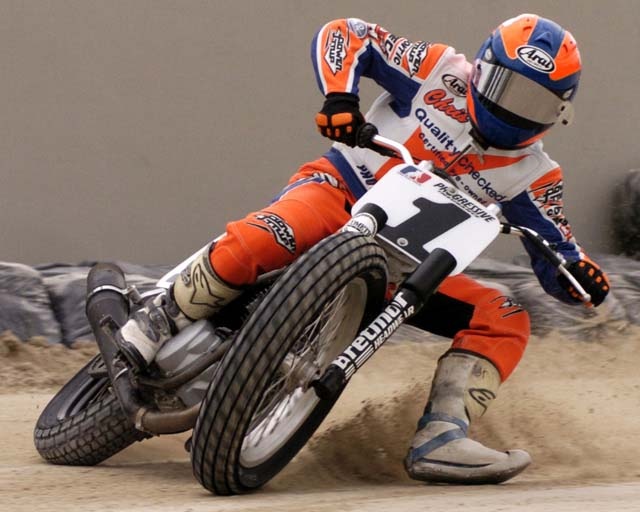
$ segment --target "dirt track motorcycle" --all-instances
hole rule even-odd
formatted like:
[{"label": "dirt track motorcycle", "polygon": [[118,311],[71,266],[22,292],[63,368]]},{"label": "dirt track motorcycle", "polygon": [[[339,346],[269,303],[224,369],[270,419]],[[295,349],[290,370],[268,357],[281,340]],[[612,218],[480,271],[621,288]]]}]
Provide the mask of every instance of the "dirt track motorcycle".
[{"label": "dirt track motorcycle", "polygon": [[[417,312],[446,277],[462,272],[501,233],[525,236],[567,277],[588,303],[590,298],[565,267],[563,258],[533,230],[499,222],[499,205],[484,206],[455,187],[444,170],[435,169],[429,160],[416,164],[405,146],[377,134],[375,127],[368,125],[360,144],[404,161],[392,169],[353,206],[351,220],[338,232],[320,242],[285,269],[263,275],[242,296],[210,319],[196,321],[166,343],[148,370],[134,373],[121,355],[115,335],[133,311],[170,284],[190,262],[194,255],[159,280],[158,290],[142,294],[127,285],[122,271],[113,264],[97,264],[88,274],[86,311],[101,352],[55,395],[38,419],[34,435],[36,448],[44,459],[58,465],[96,465],[135,442],[151,436],[194,430],[187,444],[196,478],[207,490],[220,495],[244,493],[260,487],[281,471],[306,443],[337,401],[349,380],[405,320]],[[389,275],[398,287],[392,298],[387,297]]]}]

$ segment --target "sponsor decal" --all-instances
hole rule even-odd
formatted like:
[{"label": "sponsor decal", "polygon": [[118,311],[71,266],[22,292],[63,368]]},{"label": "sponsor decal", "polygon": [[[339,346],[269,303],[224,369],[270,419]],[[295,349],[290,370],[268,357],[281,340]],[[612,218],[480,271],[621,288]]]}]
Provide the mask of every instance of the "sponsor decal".
[{"label": "sponsor decal", "polygon": [[563,183],[562,178],[558,178],[545,183],[532,189],[531,193],[534,201],[546,217],[554,223],[567,240],[573,237],[568,220],[564,217],[562,200],[563,188]]},{"label": "sponsor decal", "polygon": [[415,167],[406,167],[400,172],[402,176],[411,180],[419,184],[423,184],[430,180],[432,175]]},{"label": "sponsor decal", "polygon": [[368,30],[366,23],[359,19],[355,18],[351,18],[347,21],[349,29],[360,39],[364,39],[367,36]]},{"label": "sponsor decal", "polygon": [[436,141],[442,145],[446,151],[456,151],[453,137],[447,132],[438,126],[434,120],[430,118],[426,110],[422,108],[417,108],[415,112],[415,116],[428,131],[432,134]]},{"label": "sponsor decal", "polygon": [[388,58],[388,57],[393,50],[396,44],[400,38],[397,36],[381,29],[379,26],[376,30],[378,36],[381,43],[379,45],[383,54]]},{"label": "sponsor decal", "polygon": [[486,411],[489,403],[496,398],[496,395],[491,391],[485,388],[469,388],[468,392],[472,399],[476,402]]},{"label": "sponsor decal", "polygon": [[413,43],[405,38],[401,38],[395,35],[377,28],[376,31],[379,41],[380,48],[384,56],[398,66],[402,66],[405,55],[407,60],[407,66],[410,76],[415,75],[419,70],[428,53],[428,43],[421,41]]},{"label": "sponsor decal", "polygon": [[454,75],[450,74],[446,74],[441,77],[443,83],[448,90],[453,94],[460,97],[466,97],[467,93],[467,86],[466,81]]},{"label": "sponsor decal", "polygon": [[556,67],[553,58],[543,50],[537,47],[529,45],[524,45],[519,47],[518,47],[516,51],[518,59],[527,66],[538,71],[545,73],[552,73]]},{"label": "sponsor decal", "polygon": [[375,320],[364,330],[359,335],[352,343],[338,358],[335,362],[337,366],[349,374],[348,369],[352,372],[367,360],[370,355],[381,346],[392,333],[408,318],[413,315],[415,310],[414,306],[409,306],[405,299],[399,293],[393,300]]},{"label": "sponsor decal", "polygon": [[[563,180],[555,180],[546,183],[532,190],[532,191],[537,202],[542,206],[559,206],[562,204]],[[561,214],[561,211],[557,212]]]},{"label": "sponsor decal", "polygon": [[337,178],[327,173],[318,172],[314,172],[312,175],[315,180],[320,183],[326,182],[327,183],[334,188],[342,190],[342,188]]},{"label": "sponsor decal", "polygon": [[271,233],[278,244],[283,247],[292,254],[294,254],[296,250],[296,242],[293,229],[278,215],[271,213],[259,214],[254,215],[255,219],[262,222],[262,224],[258,224],[250,222],[247,224]]},{"label": "sponsor decal", "polygon": [[498,301],[502,301],[502,303],[499,307],[499,309],[504,310],[508,310],[502,316],[502,318],[506,318],[513,315],[524,311],[520,304],[516,303],[513,299],[507,296],[499,296],[492,300],[491,303]]},{"label": "sponsor decal", "polygon": [[374,216],[368,213],[359,213],[351,218],[341,231],[357,232],[366,236],[374,236],[378,230],[378,223]]},{"label": "sponsor decal", "polygon": [[484,210],[481,206],[477,205],[458,191],[454,186],[440,182],[433,185],[437,192],[446,197],[453,203],[464,211],[477,218],[487,222],[491,222],[495,220],[495,217]]},{"label": "sponsor decal", "polygon": [[458,109],[453,105],[454,99],[450,97],[447,97],[447,92],[443,89],[435,89],[427,92],[424,96],[424,102],[435,109],[442,112],[449,117],[461,123],[465,123],[468,122],[468,115],[466,109]]},{"label": "sponsor decal", "polygon": [[399,66],[402,64],[402,60],[403,56],[411,44],[407,39],[402,38],[396,48],[392,59],[393,63]]},{"label": "sponsor decal", "polygon": [[376,25],[373,36],[377,39],[379,48],[384,56],[398,66],[403,66],[403,57],[406,57],[406,68],[411,76],[415,75],[419,70],[427,55],[429,44],[423,41],[418,41],[413,43],[405,38],[402,38],[390,33]]},{"label": "sponsor decal", "polygon": [[192,288],[192,292],[189,301],[192,305],[201,306],[205,306],[208,308],[215,308],[223,305],[225,301],[224,298],[212,292],[209,283],[209,278],[210,272],[204,269],[202,263],[196,262],[185,269],[180,274],[182,281],[187,287]]},{"label": "sponsor decal", "polygon": [[410,76],[414,76],[419,70],[422,64],[427,57],[428,49],[428,45],[425,41],[420,41],[412,44],[408,52],[407,57],[408,69]]},{"label": "sponsor decal", "polygon": [[[486,198],[482,197],[474,190],[470,186],[466,184],[461,182],[461,178],[457,175],[455,179],[459,182],[459,186],[464,192],[475,200],[484,205],[490,204]],[[498,202],[502,201],[506,196],[495,193],[495,190],[489,187],[489,191],[495,195],[495,201]],[[490,185],[490,182],[487,184]]]},{"label": "sponsor decal", "polygon": [[[447,131],[438,126],[434,120],[430,118],[426,110],[422,108],[418,108],[414,113],[415,116],[428,131],[420,130],[417,135],[420,140],[426,149],[431,153],[430,157],[436,165],[446,166],[459,155],[460,150],[454,141],[454,137],[450,135]],[[468,174],[476,170],[476,168],[472,160],[466,156],[462,156],[457,162],[454,167],[448,171],[451,175],[462,174]]]},{"label": "sponsor decal", "polygon": [[372,172],[368,169],[366,165],[362,164],[357,166],[357,169],[361,179],[365,184],[371,186],[375,185],[377,181],[375,177]]},{"label": "sponsor decal", "polygon": [[[493,187],[492,182],[483,177],[479,171],[475,170],[467,174],[476,182],[476,183],[480,188],[480,190],[493,200],[499,202],[503,201],[506,197],[506,195],[498,193]],[[483,203],[486,201],[482,201]]]},{"label": "sponsor decal", "polygon": [[[465,155],[460,158],[454,167],[456,170],[453,174],[469,174],[477,172],[474,164],[470,158]],[[456,152],[459,153],[459,151]]]},{"label": "sponsor decal", "polygon": [[335,75],[343,69],[344,61],[346,54],[346,47],[348,44],[348,35],[346,39],[345,37],[340,29],[337,29],[329,34],[325,47],[324,59],[331,71]]}]

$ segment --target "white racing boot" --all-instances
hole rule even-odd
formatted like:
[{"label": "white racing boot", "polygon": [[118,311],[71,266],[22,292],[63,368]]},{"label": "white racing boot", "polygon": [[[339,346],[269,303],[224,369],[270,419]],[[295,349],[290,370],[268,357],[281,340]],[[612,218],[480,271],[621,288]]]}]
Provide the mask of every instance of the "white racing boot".
[{"label": "white racing boot", "polygon": [[137,311],[119,330],[117,336],[121,350],[132,365],[139,369],[147,367],[153,360],[158,351],[165,342],[193,321],[211,316],[239,295],[241,290],[232,288],[221,280],[214,272],[209,260],[210,249],[208,248],[201,252],[191,264],[180,275],[168,291],[157,296],[151,303]]},{"label": "white racing boot", "polygon": [[469,484],[495,484],[508,480],[522,471],[531,463],[531,456],[523,450],[496,451],[468,438],[467,433],[470,421],[480,417],[495,397],[500,383],[500,377],[496,368],[485,359],[464,352],[449,352],[438,363],[425,413],[418,423],[418,428],[405,461],[405,468],[411,478],[431,482]]}]

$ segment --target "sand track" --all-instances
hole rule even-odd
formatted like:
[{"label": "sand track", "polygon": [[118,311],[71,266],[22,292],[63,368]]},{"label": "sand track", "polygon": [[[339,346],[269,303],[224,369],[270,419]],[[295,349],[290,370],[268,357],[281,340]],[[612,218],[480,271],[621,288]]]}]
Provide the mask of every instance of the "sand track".
[{"label": "sand track", "polygon": [[640,511],[640,418],[639,331],[633,330],[599,342],[571,342],[556,336],[532,340],[521,366],[502,390],[497,402],[472,431],[476,438],[496,448],[524,448],[532,453],[535,462],[525,473],[505,485],[480,487],[426,486],[407,479],[402,468],[402,459],[424,402],[437,356],[446,349],[447,343],[401,343],[384,347],[352,384],[313,441],[276,479],[261,491],[245,497],[215,498],[202,489],[192,476],[188,456],[182,447],[187,435],[167,436],[136,444],[96,468],[57,467],[44,463],[33,448],[31,437],[35,420],[55,389],[89,357],[94,348],[86,345],[71,351],[37,342],[18,345],[0,337],[0,365],[5,376],[0,385],[0,510],[89,510],[226,510],[332,511],[339,510],[451,510],[480,511],[517,510],[548,511]]}]

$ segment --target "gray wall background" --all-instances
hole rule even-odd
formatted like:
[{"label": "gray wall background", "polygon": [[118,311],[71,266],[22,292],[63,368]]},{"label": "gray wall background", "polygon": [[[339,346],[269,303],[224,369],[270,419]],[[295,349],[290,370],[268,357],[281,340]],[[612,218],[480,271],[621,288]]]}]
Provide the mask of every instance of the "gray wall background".
[{"label": "gray wall background", "polygon": [[[34,1],[0,0],[0,260],[33,264],[54,261],[74,262],[84,259],[118,259],[144,263],[173,263],[184,258],[223,230],[225,223],[267,203],[302,162],[318,157],[330,144],[316,133],[313,118],[322,103],[309,61],[309,44],[315,30],[332,18],[352,16],[379,23],[397,35],[449,43],[472,59],[480,43],[501,20],[523,12],[536,12],[570,28],[580,44],[584,67],[573,126],[555,129],[546,140],[547,151],[564,166],[566,177],[566,212],[581,243],[591,252],[606,252],[610,243],[610,203],[612,190],[630,168],[640,167],[637,135],[640,117],[638,90],[640,43],[640,2],[632,0],[538,0],[358,1],[256,0],[252,1],[82,0]],[[520,251],[517,240],[501,241],[486,255],[506,258]],[[363,90],[363,104],[374,98],[377,88],[367,83]]]}]

